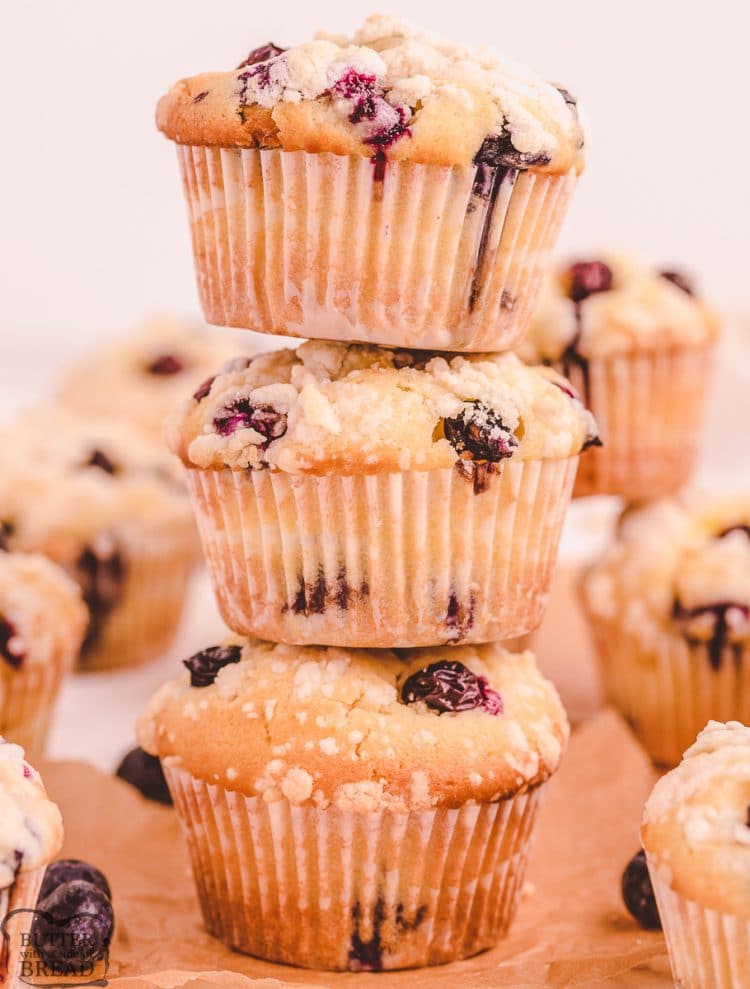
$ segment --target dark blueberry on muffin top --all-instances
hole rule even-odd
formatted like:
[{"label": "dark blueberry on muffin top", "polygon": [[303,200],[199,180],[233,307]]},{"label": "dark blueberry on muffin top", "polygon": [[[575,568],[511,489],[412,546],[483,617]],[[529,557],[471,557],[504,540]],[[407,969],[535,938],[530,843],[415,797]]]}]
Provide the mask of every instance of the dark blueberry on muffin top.
[{"label": "dark blueberry on muffin top", "polygon": [[472,459],[495,462],[512,456],[514,450],[518,445],[518,440],[505,424],[497,412],[480,402],[475,401],[461,411],[457,416],[444,420],[443,425],[445,436],[459,454],[468,454]]},{"label": "dark blueberry on muffin top", "polygon": [[476,675],[460,662],[446,660],[437,662],[415,672],[406,679],[401,690],[401,699],[403,703],[410,704],[421,701],[428,707],[441,713],[466,711],[478,709],[483,709],[492,715],[500,715],[504,709],[500,695],[489,686],[485,677]]},{"label": "dark blueberry on muffin top", "polygon": [[240,662],[241,656],[241,647],[237,645],[221,645],[208,648],[197,653],[182,662],[190,672],[191,686],[198,687],[204,687],[212,684],[220,670],[227,665]]},{"label": "dark blueberry on muffin top", "polygon": [[568,270],[569,285],[568,290],[568,296],[574,302],[580,302],[594,294],[611,290],[613,286],[613,272],[606,263],[599,261],[584,261],[572,264]]}]

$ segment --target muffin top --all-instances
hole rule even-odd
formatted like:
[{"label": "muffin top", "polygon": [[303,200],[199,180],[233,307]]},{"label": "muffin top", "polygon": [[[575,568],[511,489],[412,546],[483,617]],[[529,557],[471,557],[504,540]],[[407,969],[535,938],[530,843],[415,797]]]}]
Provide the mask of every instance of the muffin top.
[{"label": "muffin top", "polygon": [[529,363],[557,362],[571,349],[581,355],[595,357],[638,351],[663,349],[683,345],[700,345],[714,339],[720,329],[717,317],[697,296],[691,283],[685,275],[674,271],[659,271],[633,258],[605,252],[596,259],[558,265],[548,276],[540,301],[528,333],[516,350]]},{"label": "muffin top", "polygon": [[88,612],[83,602],[79,586],[58,567],[40,555],[0,552],[0,669],[20,670],[32,665],[52,662],[63,650],[72,662],[79,651],[88,621]]},{"label": "muffin top", "polygon": [[62,820],[57,806],[48,798],[39,774],[25,762],[23,748],[0,739],[0,890],[12,885],[18,872],[27,871],[44,865],[56,855],[62,844]]},{"label": "muffin top", "polygon": [[82,544],[104,534],[125,542],[143,539],[145,533],[155,540],[183,534],[192,541],[193,523],[188,500],[168,452],[133,427],[111,420],[87,418],[54,406],[25,415],[0,429],[0,516],[10,548],[45,552],[61,562],[77,554]]},{"label": "muffin top", "polygon": [[474,49],[439,41],[391,17],[370,16],[352,38],[319,35],[317,39],[286,50],[269,43],[255,49],[232,71],[204,73],[179,82],[158,102],[157,125],[172,140],[185,144],[272,148],[396,159],[444,166],[479,164],[558,172],[582,168],[584,137],[575,98],[568,92],[485,48]]},{"label": "muffin top", "polygon": [[565,458],[579,453],[597,435],[594,421],[564,380],[550,369],[526,367],[514,354],[457,356],[318,341],[230,363],[172,414],[167,427],[168,442],[185,464],[205,468],[272,468],[290,473],[347,474],[449,468],[461,460],[496,464],[505,459]]},{"label": "muffin top", "polygon": [[221,362],[234,356],[241,350],[252,352],[250,347],[230,342],[217,331],[209,332],[200,327],[183,324],[173,319],[162,317],[148,322],[128,337],[105,345],[78,363],[65,375],[58,394],[60,404],[79,413],[108,417],[117,416],[147,431],[156,442],[161,442],[164,421],[171,410],[187,394],[194,390]]},{"label": "muffin top", "polygon": [[750,728],[734,721],[724,724],[711,721],[700,734],[696,742],[685,754],[682,763],[658,781],[646,805],[641,834],[644,847],[650,860],[666,883],[679,894],[708,908],[750,918],[750,885],[747,878],[750,873]]},{"label": "muffin top", "polygon": [[750,495],[727,498],[663,499],[640,509],[629,509],[623,516],[615,545],[586,574],[583,589],[589,609],[601,618],[625,622],[632,634],[647,642],[665,631],[682,634],[690,645],[706,644],[713,661],[719,665],[724,648],[750,639]]},{"label": "muffin top", "polygon": [[172,760],[203,780],[270,801],[285,797],[295,804],[309,803],[358,810],[395,809],[400,811],[500,799],[542,783],[557,767],[569,732],[566,717],[554,687],[539,674],[532,654],[511,654],[497,644],[393,651],[291,646],[236,640],[198,653],[185,662],[191,672],[165,685],[154,697],[139,723],[139,742],[149,753]]}]

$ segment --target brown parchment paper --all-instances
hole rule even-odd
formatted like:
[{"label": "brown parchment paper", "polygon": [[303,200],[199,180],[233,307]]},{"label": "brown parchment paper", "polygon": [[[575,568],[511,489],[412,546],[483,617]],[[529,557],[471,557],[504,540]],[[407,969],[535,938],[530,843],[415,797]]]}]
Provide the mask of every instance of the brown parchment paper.
[{"label": "brown parchment paper", "polygon": [[457,986],[528,989],[592,989],[597,986],[660,989],[672,985],[662,935],[642,932],[621,906],[619,874],[638,846],[638,827],[643,805],[654,779],[653,770],[618,715],[606,710],[575,731],[562,768],[549,786],[521,908],[509,937],[493,950],[466,961],[425,970],[374,974],[336,974],[309,972],[262,962],[231,952],[204,932],[189,870],[187,855],[174,811],[146,801],[128,785],[81,763],[50,763],[42,768],[49,792],[62,808],[66,831],[64,854],[88,859],[104,869],[113,887],[117,928],[111,951],[109,977],[118,989],[186,986],[195,989],[219,986],[227,989],[313,986],[346,989],[367,984],[408,989],[452,989]]}]

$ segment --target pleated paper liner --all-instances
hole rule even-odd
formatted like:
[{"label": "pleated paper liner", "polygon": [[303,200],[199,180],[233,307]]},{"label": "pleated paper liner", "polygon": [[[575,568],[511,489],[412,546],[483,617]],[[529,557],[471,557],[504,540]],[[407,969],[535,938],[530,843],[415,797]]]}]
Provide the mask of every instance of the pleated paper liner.
[{"label": "pleated paper liner", "polygon": [[490,351],[507,350],[520,340],[529,323],[543,274],[574,188],[576,174],[553,175],[486,166],[446,167],[399,162],[379,166],[370,159],[329,154],[177,145],[188,208],[199,293],[207,321],[277,334],[428,349]]},{"label": "pleated paper liner", "polygon": [[430,965],[467,957],[493,945],[505,933],[516,911],[542,787],[499,802],[407,813],[386,810],[366,813],[292,805],[284,798],[269,802],[202,782],[168,758],[163,765],[188,844],[204,920],[209,932],[231,947],[261,958],[303,967],[334,970],[383,970]]},{"label": "pleated paper liner", "polygon": [[689,480],[693,473],[699,449],[706,402],[713,369],[713,344],[587,359],[582,366],[566,366],[564,370],[596,418],[604,446],[589,451],[581,464],[574,490],[575,497],[597,494],[619,495],[630,501],[646,500],[675,492]]},{"label": "pleated paper liner", "polygon": [[78,667],[83,670],[106,669],[139,665],[161,654],[173,640],[183,613],[188,582],[195,563],[195,552],[192,533],[181,532],[173,534],[144,533],[140,538],[129,537],[122,550],[123,568],[121,596],[101,619],[82,653]]},{"label": "pleated paper liner", "polygon": [[527,633],[539,624],[546,600],[577,463],[576,457],[559,460],[506,461],[495,474],[468,476],[456,469],[348,476],[289,475],[282,472],[188,469],[187,474],[207,562],[223,619],[236,632],[279,642],[385,648],[503,640]]},{"label": "pleated paper liner", "polygon": [[656,868],[649,862],[649,870],[655,893],[676,985],[683,989],[746,989],[750,984],[750,919],[709,909],[679,895],[661,879]]},{"label": "pleated paper liner", "polygon": [[24,961],[30,957],[30,949],[28,940],[39,891],[46,866],[20,873],[10,887],[0,891],[0,986],[4,989],[18,989],[29,982],[19,981]]},{"label": "pleated paper liner", "polygon": [[667,767],[675,766],[709,720],[750,722],[750,658],[746,643],[737,643],[723,648],[718,666],[713,661],[706,645],[691,645],[678,633],[660,632],[646,645],[619,622],[606,621],[589,613],[607,697],[628,721],[655,764]]},{"label": "pleated paper liner", "polygon": [[8,668],[0,671],[0,736],[23,747],[28,761],[34,764],[43,755],[55,704],[63,678],[71,670],[76,658],[75,653],[59,651],[48,663],[27,663],[17,670]]}]

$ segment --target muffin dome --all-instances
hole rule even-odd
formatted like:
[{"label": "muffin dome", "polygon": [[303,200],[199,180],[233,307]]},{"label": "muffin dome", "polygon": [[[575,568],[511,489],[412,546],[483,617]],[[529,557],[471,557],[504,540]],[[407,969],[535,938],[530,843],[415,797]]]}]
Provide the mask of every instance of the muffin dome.
[{"label": "muffin dome", "polygon": [[186,465],[207,468],[272,468],[290,473],[324,474],[336,471],[343,474],[448,468],[460,462],[498,463],[505,459],[559,459],[576,455],[597,436],[593,419],[558,375],[550,369],[525,367],[513,354],[460,356],[311,341],[294,350],[283,350],[233,362],[210,380],[170,418],[167,440]]},{"label": "muffin dome", "polygon": [[619,614],[627,623],[633,635],[645,643],[653,641],[665,630],[682,635],[690,646],[704,645],[715,668],[721,665],[724,652],[750,640],[750,497],[739,496],[734,498],[684,501],[666,499],[625,513],[617,543],[588,573],[583,584],[587,607],[594,615],[610,620]]},{"label": "muffin dome", "polygon": [[160,441],[166,417],[185,395],[193,391],[222,362],[241,352],[251,352],[251,339],[248,335],[232,343],[215,330],[210,333],[196,326],[185,325],[168,318],[161,317],[150,321],[130,336],[104,346],[72,367],[65,377],[57,397],[63,406],[76,412],[96,417],[115,417],[146,430],[155,441]]},{"label": "muffin dome", "polygon": [[516,350],[529,363],[549,362],[557,364],[574,366],[581,356],[592,357],[706,344],[717,336],[718,318],[699,298],[687,278],[678,272],[657,270],[638,260],[609,252],[603,252],[594,259],[559,265],[550,273],[528,333]]},{"label": "muffin dome", "polygon": [[684,757],[680,765],[658,781],[646,805],[641,835],[650,865],[666,885],[680,895],[704,907],[750,919],[750,892],[746,878],[750,869],[750,729],[737,722],[710,722]]},{"label": "muffin dome", "polygon": [[148,752],[182,766],[195,777],[271,802],[284,796],[292,803],[361,811],[389,808],[402,811],[461,805],[468,801],[497,801],[540,784],[556,770],[568,735],[567,719],[555,690],[539,673],[531,653],[511,654],[497,644],[437,649],[363,651],[316,647],[300,647],[237,640],[202,652],[186,662],[191,671],[159,690],[139,724],[139,742]]},{"label": "muffin dome", "polygon": [[171,139],[183,144],[273,148],[406,160],[441,165],[483,164],[559,172],[582,168],[583,133],[574,96],[484,48],[474,49],[443,43],[392,18],[373,15],[351,39],[325,36],[286,50],[269,43],[253,50],[234,71],[205,73],[179,82],[159,101],[157,125]]}]

